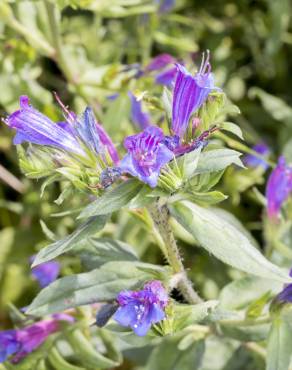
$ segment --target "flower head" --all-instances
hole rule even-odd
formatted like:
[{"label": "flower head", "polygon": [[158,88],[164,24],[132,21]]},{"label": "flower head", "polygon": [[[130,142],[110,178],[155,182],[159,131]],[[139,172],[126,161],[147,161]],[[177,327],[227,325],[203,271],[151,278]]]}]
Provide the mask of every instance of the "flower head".
[{"label": "flower head", "polygon": [[35,144],[46,146],[50,146],[78,154],[84,154],[76,138],[69,130],[64,127],[64,123],[55,123],[46,116],[34,108],[29,103],[29,98],[26,96],[20,96],[20,109],[11,114],[5,121],[8,126],[16,130],[16,135],[14,138],[14,144],[20,144],[23,142],[29,142]]},{"label": "flower head", "polygon": [[292,167],[288,166],[287,165],[284,157],[281,156],[278,161],[276,168],[272,172],[268,180],[266,189],[267,207],[267,211],[269,219],[277,219],[279,215],[282,205],[287,199],[292,190]]},{"label": "flower head", "polygon": [[137,291],[125,291],[118,294],[117,301],[120,306],[113,317],[120,325],[127,327],[131,327],[135,334],[142,336],[146,335],[152,325],[164,319],[165,318],[165,314],[164,310],[168,302],[168,298],[167,293],[160,281],[152,281],[144,285],[143,290]]},{"label": "flower head", "polygon": [[[31,272],[33,277],[37,280],[41,288],[43,288],[47,286],[52,282],[56,280],[59,274],[60,270],[60,264],[56,261],[49,261],[32,268]],[[36,256],[32,256],[30,260],[31,264]]]},{"label": "flower head", "polygon": [[144,113],[142,109],[142,105],[141,101],[138,101],[136,97],[130,92],[128,93],[131,103],[131,119],[136,126],[142,129],[144,129],[151,125],[151,120],[149,114],[145,112]]},{"label": "flower head", "polygon": [[70,153],[74,153],[83,156],[85,155],[85,146],[97,154],[103,156],[107,150],[115,164],[119,161],[117,152],[111,140],[101,125],[97,123],[91,108],[87,107],[80,119],[73,113],[68,111],[61,102],[62,107],[67,115],[65,122],[61,122],[55,123],[43,114],[34,108],[29,103],[29,98],[26,96],[20,96],[20,109],[10,115],[4,122],[10,127],[16,129],[16,135],[14,139],[14,144],[20,144],[23,142],[27,142],[44,146],[48,146],[63,150]]},{"label": "flower head", "polygon": [[[258,157],[252,154],[249,154],[245,156],[243,160],[246,165],[250,167],[262,167],[265,171],[268,167],[268,163],[265,160]],[[269,147],[265,144],[263,143],[259,143],[254,146],[251,148],[265,158],[269,156],[270,152],[270,151]]]},{"label": "flower head", "polygon": [[178,72],[176,78],[173,96],[172,117],[172,132],[180,137],[183,137],[187,129],[191,117],[202,105],[206,100],[209,94],[212,90],[217,89],[214,85],[214,80],[213,75],[211,72],[211,66],[209,62],[209,52],[207,52],[206,60],[203,55],[203,57],[200,69],[193,77],[181,64],[176,64]]},{"label": "flower head", "polygon": [[141,133],[125,138],[124,145],[128,152],[121,162],[120,167],[123,172],[127,172],[153,187],[157,185],[159,175],[162,167],[174,158],[174,154],[163,144],[164,136],[162,130],[159,128],[154,126],[150,126]]}]

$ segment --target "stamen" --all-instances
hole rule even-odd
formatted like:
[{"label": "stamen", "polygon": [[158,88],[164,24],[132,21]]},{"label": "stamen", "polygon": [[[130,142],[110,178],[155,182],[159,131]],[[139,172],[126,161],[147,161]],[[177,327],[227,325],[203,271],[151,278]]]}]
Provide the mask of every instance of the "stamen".
[{"label": "stamen", "polygon": [[67,116],[67,118],[65,115],[65,118],[69,123],[73,123],[75,121],[75,117],[74,116],[68,109],[61,100],[57,93],[54,90],[53,94],[56,100],[61,107],[63,111]]}]

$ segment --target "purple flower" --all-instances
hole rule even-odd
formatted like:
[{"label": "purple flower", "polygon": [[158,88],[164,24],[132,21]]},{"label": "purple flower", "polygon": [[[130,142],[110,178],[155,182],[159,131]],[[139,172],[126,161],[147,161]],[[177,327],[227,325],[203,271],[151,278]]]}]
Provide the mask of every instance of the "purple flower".
[{"label": "purple flower", "polygon": [[157,185],[159,175],[162,167],[174,158],[174,154],[163,144],[164,136],[162,130],[159,128],[154,126],[150,126],[141,133],[126,138],[124,142],[124,147],[128,150],[128,154],[122,159],[120,167],[123,172],[127,172],[153,187]]},{"label": "purple flower", "polygon": [[111,140],[101,125],[97,123],[91,108],[87,107],[80,119],[73,113],[68,111],[63,104],[61,105],[67,115],[67,121],[55,123],[34,108],[29,104],[29,100],[27,96],[20,96],[20,109],[10,115],[4,122],[10,127],[16,129],[16,135],[14,139],[14,144],[20,144],[23,142],[29,142],[35,144],[46,146],[50,146],[83,156],[85,155],[85,147],[100,155],[104,155],[107,150],[115,164],[119,162],[118,154]]},{"label": "purple flower", "polygon": [[23,142],[29,142],[35,144],[54,147],[78,154],[84,154],[84,153],[79,144],[78,140],[74,137],[70,131],[64,128],[64,123],[56,124],[29,104],[29,98],[26,96],[20,96],[20,109],[11,114],[5,121],[8,126],[16,130],[16,135],[14,138],[14,144],[20,144]]},{"label": "purple flower", "polygon": [[134,332],[139,336],[145,336],[149,330],[152,324],[157,323],[165,318],[165,314],[164,310],[168,302],[168,298],[167,293],[160,281],[152,281],[144,285],[143,290],[137,291],[125,291],[118,294],[117,301],[120,306],[113,317],[120,325],[127,327],[131,327]]},{"label": "purple flower", "polygon": [[170,64],[172,64],[176,61],[174,57],[170,55],[165,53],[166,54],[161,54],[153,58],[151,62],[145,67],[145,70],[149,72],[152,71],[156,71],[164,68]]},{"label": "purple flower", "polygon": [[136,126],[142,129],[144,129],[151,125],[151,122],[150,117],[148,113],[142,111],[142,105],[141,101],[138,101],[136,97],[130,92],[128,93],[131,103],[131,119]]},{"label": "purple flower", "polygon": [[212,90],[217,89],[214,85],[214,80],[213,75],[211,72],[211,66],[209,62],[209,52],[207,52],[206,59],[203,57],[200,69],[193,77],[182,65],[176,64],[178,72],[176,78],[173,96],[172,117],[172,131],[181,138],[183,137],[187,129],[191,117],[202,105],[206,100],[209,94]]},{"label": "purple flower", "polygon": [[[261,167],[265,170],[269,167],[268,163],[265,160],[255,156],[256,155],[248,154],[243,158],[244,164],[250,167]],[[262,143],[259,143],[254,146],[251,148],[262,156],[266,158],[268,157],[270,153],[270,149],[269,148],[266,144]]]},{"label": "purple flower", "polygon": [[175,0],[158,0],[158,1],[160,4],[159,12],[161,13],[165,13],[171,11],[175,4]]},{"label": "purple flower", "polygon": [[[288,302],[292,303],[292,283],[290,284],[286,284],[282,291],[277,295],[277,300],[281,302]],[[289,276],[292,277],[292,268],[289,273]]]},{"label": "purple flower", "polygon": [[12,359],[13,364],[18,362],[27,355],[39,347],[46,339],[49,335],[58,331],[59,329],[59,321],[64,321],[73,322],[74,319],[71,316],[62,314],[64,315],[48,320],[44,320],[33,324],[25,328],[14,330],[9,330],[0,332],[0,363],[6,361],[9,356],[14,355]]},{"label": "purple flower", "polygon": [[[41,288],[43,288],[47,286],[52,282],[56,280],[59,274],[60,270],[60,264],[56,261],[49,261],[32,268],[31,273],[32,271],[32,276],[37,280]],[[31,264],[34,260],[36,256],[32,256],[30,259]]]},{"label": "purple flower", "polygon": [[172,68],[158,74],[155,79],[155,81],[157,84],[166,86],[171,87],[175,78],[177,74],[177,68]]},{"label": "purple flower", "polygon": [[287,166],[285,159],[282,155],[278,161],[276,168],[272,172],[268,180],[266,189],[267,207],[267,211],[269,219],[278,219],[279,215],[282,205],[288,197],[292,190],[292,167]]}]

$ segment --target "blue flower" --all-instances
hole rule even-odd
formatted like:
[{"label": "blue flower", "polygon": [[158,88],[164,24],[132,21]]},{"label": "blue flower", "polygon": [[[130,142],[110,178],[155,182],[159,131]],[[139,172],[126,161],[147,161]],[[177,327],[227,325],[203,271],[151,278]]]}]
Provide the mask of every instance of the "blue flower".
[{"label": "blue flower", "polygon": [[16,337],[16,330],[9,330],[1,332],[0,333],[0,363],[2,363],[7,360],[8,357],[13,354],[16,353],[19,347],[19,344]]},{"label": "blue flower", "polygon": [[276,220],[279,216],[280,211],[283,204],[287,199],[292,191],[292,167],[286,165],[285,157],[281,156],[278,161],[278,163],[271,173],[267,183],[266,191],[267,205],[267,212],[270,219]]},{"label": "blue flower", "polygon": [[171,87],[175,78],[177,74],[177,68],[172,68],[158,74],[155,79],[155,82],[159,85],[163,85],[169,87]]},{"label": "blue flower", "polygon": [[173,8],[175,4],[175,0],[157,0],[158,4],[160,4],[159,11],[160,13],[164,13],[169,12]]},{"label": "blue flower", "polygon": [[120,325],[127,327],[131,327],[134,332],[139,336],[145,336],[153,324],[157,323],[165,318],[165,314],[164,310],[168,302],[168,298],[167,293],[160,281],[152,281],[144,285],[143,290],[137,291],[125,291],[118,294],[117,301],[120,306],[113,317]]},{"label": "blue flower", "polygon": [[147,72],[160,70],[166,67],[171,64],[174,64],[176,60],[174,57],[169,54],[165,53],[164,54],[160,54],[153,58],[149,64],[145,67],[145,71],[147,71]]},{"label": "blue flower", "polygon": [[[265,170],[269,167],[268,163],[263,159],[259,158],[254,155],[250,154],[247,154],[243,159],[244,164],[250,167],[261,167]],[[266,144],[262,143],[259,143],[254,146],[251,148],[262,156],[266,158],[268,157],[270,153],[270,149],[269,148]]]},{"label": "blue flower", "polygon": [[[292,303],[292,283],[290,284],[286,284],[286,285],[283,289],[277,296],[277,300],[281,302],[288,302]],[[289,273],[289,276],[292,277],[292,268]]]},{"label": "blue flower", "polygon": [[138,101],[136,97],[130,92],[128,93],[131,103],[131,119],[135,125],[141,129],[144,129],[151,125],[151,120],[149,114],[145,112],[144,113],[142,109],[142,105],[141,101]]},{"label": "blue flower", "polygon": [[[38,282],[41,288],[43,288],[47,286],[52,282],[56,280],[59,274],[60,270],[60,264],[56,261],[49,261],[32,268],[32,275]],[[31,264],[36,256],[32,256],[30,260]]]},{"label": "blue flower", "polygon": [[207,57],[202,59],[201,67],[196,75],[192,76],[182,65],[176,64],[178,72],[176,78],[173,96],[172,117],[172,126],[171,126],[173,133],[177,135],[181,138],[183,137],[188,127],[191,116],[199,109],[206,100],[210,92],[217,88],[214,85],[214,80],[213,75],[211,72],[211,66],[209,62],[209,54],[207,51]]},{"label": "blue flower", "polygon": [[141,133],[125,138],[124,145],[128,152],[121,162],[120,167],[123,172],[129,173],[134,176],[139,178],[142,181],[154,188],[157,184],[159,175],[162,167],[174,158],[174,154],[163,144],[164,136],[162,130],[159,128],[154,126],[150,126]]}]

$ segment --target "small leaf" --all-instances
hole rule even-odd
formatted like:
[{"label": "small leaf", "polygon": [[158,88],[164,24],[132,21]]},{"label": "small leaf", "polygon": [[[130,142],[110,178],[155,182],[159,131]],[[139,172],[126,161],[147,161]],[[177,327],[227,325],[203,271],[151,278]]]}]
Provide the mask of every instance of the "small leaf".
[{"label": "small leaf", "polygon": [[200,340],[198,341],[194,341],[184,350],[178,349],[179,342],[183,338],[179,337],[166,337],[159,345],[155,347],[151,354],[146,367],[145,370],[195,370],[200,368],[201,363],[205,348],[204,341]]},{"label": "small leaf", "polygon": [[187,201],[184,201],[179,203],[175,203],[170,206],[171,213],[198,241],[202,247],[222,261],[234,267],[251,274],[269,279],[286,283],[291,281],[287,272],[266,259],[250,242],[240,231],[210,210],[191,203]]},{"label": "small leaf", "polygon": [[245,168],[240,159],[241,153],[234,150],[228,149],[216,149],[201,153],[198,163],[197,167],[192,175],[193,176],[204,173],[220,171],[232,164],[235,164],[240,167]]},{"label": "small leaf", "polygon": [[63,239],[57,241],[51,244],[44,248],[37,254],[32,266],[33,267],[45,262],[49,261],[71,250],[89,236],[94,234],[103,228],[107,220],[107,216],[101,216],[99,217],[93,217],[88,220],[83,224],[78,227],[74,232]]},{"label": "small leaf", "polygon": [[118,210],[127,205],[138,193],[142,189],[143,184],[135,179],[131,179],[119,185],[115,188],[106,192],[95,201],[86,207],[81,213],[78,218],[84,218],[101,215],[108,214]]},{"label": "small leaf", "polygon": [[241,128],[237,125],[231,122],[225,122],[221,124],[220,123],[220,128],[226,131],[230,132],[238,137],[243,140],[245,140],[244,139]]}]

